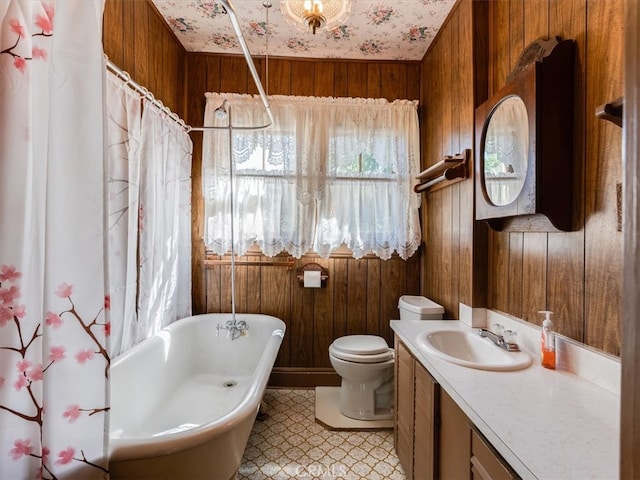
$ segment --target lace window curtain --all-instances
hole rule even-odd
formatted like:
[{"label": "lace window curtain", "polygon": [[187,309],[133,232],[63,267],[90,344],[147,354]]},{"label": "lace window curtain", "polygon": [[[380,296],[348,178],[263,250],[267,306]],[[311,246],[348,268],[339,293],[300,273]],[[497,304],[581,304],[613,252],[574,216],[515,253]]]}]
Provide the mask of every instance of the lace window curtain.
[{"label": "lace window curtain", "polygon": [[[334,98],[271,96],[270,101],[275,120],[273,127],[263,131],[221,130],[205,132],[203,147],[203,189],[205,200],[205,242],[208,249],[220,255],[231,250],[230,193],[230,167],[233,163],[234,217],[234,251],[242,256],[255,242],[268,257],[285,251],[298,258],[311,249],[325,258],[335,249],[344,244],[359,258],[371,252],[386,260],[396,251],[405,260],[417,250],[421,239],[418,211],[421,199],[413,191],[420,165],[417,102],[405,100]],[[206,93],[205,125],[227,126],[228,119],[216,119],[215,110],[226,99],[230,104],[230,116],[233,127],[259,125],[265,122],[264,108],[258,98],[250,95]],[[232,137],[232,162],[230,162],[229,137]]]}]

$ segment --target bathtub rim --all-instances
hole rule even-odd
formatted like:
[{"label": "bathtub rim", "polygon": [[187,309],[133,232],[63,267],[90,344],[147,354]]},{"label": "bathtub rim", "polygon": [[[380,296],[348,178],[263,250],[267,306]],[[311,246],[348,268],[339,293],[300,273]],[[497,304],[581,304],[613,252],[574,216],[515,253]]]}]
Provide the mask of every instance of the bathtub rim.
[{"label": "bathtub rim", "polygon": [[[257,414],[260,403],[286,330],[286,324],[280,319],[271,315],[257,314],[236,314],[236,318],[246,320],[262,317],[277,321],[265,345],[264,350],[252,375],[247,392],[237,406],[221,417],[209,423],[183,431],[155,437],[131,438],[111,438],[109,429],[109,439],[108,454],[109,462],[121,462],[155,457],[175,453],[198,445],[216,436],[221,435],[238,426],[250,415]],[[205,316],[211,316],[231,319],[231,313],[210,313],[190,316],[179,320],[164,328],[154,336],[178,328],[178,324],[183,321],[194,321],[201,320]],[[112,367],[120,363],[136,353],[139,348],[143,348],[143,341],[117,357],[112,363]]]}]

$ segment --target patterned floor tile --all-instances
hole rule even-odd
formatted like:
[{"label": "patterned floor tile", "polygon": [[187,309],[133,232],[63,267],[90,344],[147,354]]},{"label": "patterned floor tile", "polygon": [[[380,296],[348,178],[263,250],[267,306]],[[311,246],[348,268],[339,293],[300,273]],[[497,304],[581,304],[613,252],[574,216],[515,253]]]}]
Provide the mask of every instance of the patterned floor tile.
[{"label": "patterned floor tile", "polygon": [[268,416],[265,420],[255,422],[238,474],[238,480],[290,480],[294,479],[345,480],[406,480],[393,447],[393,432],[388,430],[365,432],[329,431],[314,421],[315,390],[296,390],[268,389],[264,399]]}]

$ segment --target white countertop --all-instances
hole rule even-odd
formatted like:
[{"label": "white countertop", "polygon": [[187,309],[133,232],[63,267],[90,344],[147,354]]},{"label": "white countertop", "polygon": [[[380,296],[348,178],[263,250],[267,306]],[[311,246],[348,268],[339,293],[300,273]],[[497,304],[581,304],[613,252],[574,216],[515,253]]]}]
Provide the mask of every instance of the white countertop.
[{"label": "white countertop", "polygon": [[470,330],[469,326],[455,320],[433,321],[393,321],[390,325],[398,337],[460,407],[478,429],[522,478],[546,480],[567,479],[619,479],[620,396],[568,371],[546,369],[539,365],[539,356],[533,354],[533,364],[524,370],[505,372],[486,371],[459,366],[436,358],[418,347],[416,337],[422,332],[446,329],[451,330]]}]

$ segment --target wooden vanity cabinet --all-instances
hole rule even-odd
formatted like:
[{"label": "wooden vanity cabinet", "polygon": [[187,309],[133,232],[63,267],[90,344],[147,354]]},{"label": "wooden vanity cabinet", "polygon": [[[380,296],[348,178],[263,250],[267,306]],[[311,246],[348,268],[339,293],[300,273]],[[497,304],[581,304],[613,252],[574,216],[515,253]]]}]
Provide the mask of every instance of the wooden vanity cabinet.
[{"label": "wooden vanity cabinet", "polygon": [[395,344],[395,406],[394,439],[395,448],[400,462],[406,475],[409,480],[414,478],[413,473],[414,418],[414,381],[415,362],[412,356],[405,346],[396,339]]},{"label": "wooden vanity cabinet", "polygon": [[[396,339],[395,346],[396,357],[395,370],[396,394],[395,401],[395,449],[408,480],[452,479],[453,480],[470,479],[470,429],[464,414],[455,403],[438,385],[425,368],[417,361],[403,344]],[[466,471],[466,475],[459,474]]]},{"label": "wooden vanity cabinet", "polygon": [[440,423],[438,439],[439,452],[438,459],[439,474],[437,478],[444,480],[467,480],[471,478],[470,467],[471,445],[471,430],[470,423],[466,415],[455,402],[444,390],[439,388],[439,413]]},{"label": "wooden vanity cabinet", "polygon": [[401,464],[408,480],[510,480],[520,478],[476,429],[453,399],[443,390],[419,361],[415,359],[403,343],[396,338],[395,343],[395,413],[394,432],[395,448]]},{"label": "wooden vanity cabinet", "polygon": [[516,474],[479,432],[472,430],[471,436],[472,438],[472,451],[471,464],[472,480],[512,480],[520,478]]},{"label": "wooden vanity cabinet", "polygon": [[415,406],[413,460],[413,479],[428,479],[437,478],[436,469],[437,441],[436,443],[438,415],[437,417],[438,384],[417,360],[415,366],[414,384]]}]

